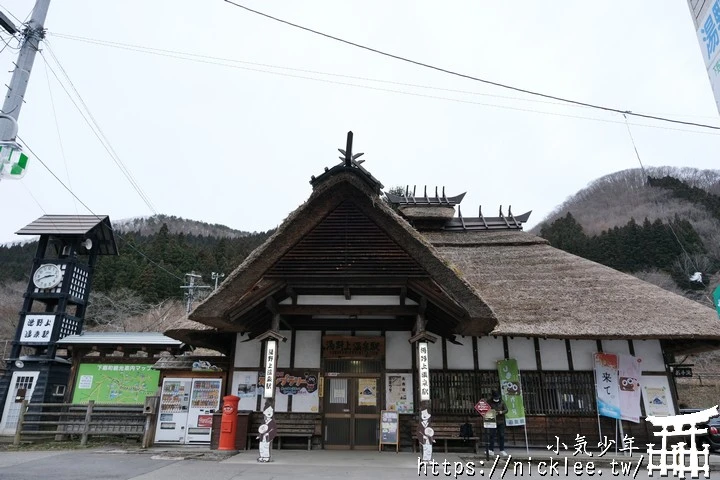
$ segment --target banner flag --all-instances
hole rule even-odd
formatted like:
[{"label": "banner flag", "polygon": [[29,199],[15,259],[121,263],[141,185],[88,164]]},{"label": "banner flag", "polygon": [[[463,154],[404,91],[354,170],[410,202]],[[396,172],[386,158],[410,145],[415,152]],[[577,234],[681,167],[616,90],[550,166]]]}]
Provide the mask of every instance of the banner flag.
[{"label": "banner flag", "polygon": [[507,426],[522,426],[526,424],[525,414],[520,376],[516,359],[505,359],[497,362],[498,367],[498,371],[501,387],[501,392],[502,398],[509,411],[505,416]]},{"label": "banner flag", "polygon": [[619,358],[619,395],[621,415],[622,420],[627,420],[636,423],[640,423],[641,407],[640,409],[641,400],[640,377],[641,379],[640,359],[630,355],[621,354]]},{"label": "banner flag", "polygon": [[599,415],[617,419],[621,418],[619,395],[618,362],[618,358],[616,354],[602,353],[594,353],[594,365],[596,388],[596,398],[598,411]]}]

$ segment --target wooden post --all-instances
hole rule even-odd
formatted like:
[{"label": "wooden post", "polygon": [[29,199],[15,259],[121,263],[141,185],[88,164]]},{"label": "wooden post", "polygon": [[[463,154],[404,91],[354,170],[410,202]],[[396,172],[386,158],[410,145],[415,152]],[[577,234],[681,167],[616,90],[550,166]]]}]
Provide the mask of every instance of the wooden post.
[{"label": "wooden post", "polygon": [[20,443],[22,430],[26,411],[28,407],[28,400],[24,399],[22,402],[17,424],[16,429],[13,445],[18,446]]},{"label": "wooden post", "polygon": [[91,419],[94,406],[94,400],[90,400],[87,407],[86,414],[83,427],[83,432],[81,438],[81,446],[86,446],[87,442],[90,424]]}]

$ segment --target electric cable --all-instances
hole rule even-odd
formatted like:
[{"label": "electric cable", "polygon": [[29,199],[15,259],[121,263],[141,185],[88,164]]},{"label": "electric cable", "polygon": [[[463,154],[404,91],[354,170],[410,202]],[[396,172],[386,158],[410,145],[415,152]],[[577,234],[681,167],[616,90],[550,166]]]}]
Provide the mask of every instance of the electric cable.
[{"label": "electric cable", "polygon": [[[137,192],[145,202],[153,213],[157,213],[149,197],[140,186],[130,171],[125,165],[109,141],[104,133],[77,89],[62,65],[57,58],[49,42],[46,40],[47,49],[55,62],[58,66],[87,113],[98,132],[102,137],[106,144],[109,151],[116,161],[118,165],[124,173]],[[40,52],[44,59],[43,52]]]},{"label": "electric cable", "polygon": [[224,0],[225,2],[247,11],[287,25],[346,44],[391,58],[458,77],[467,79],[502,88],[554,100],[601,110],[631,115],[637,117],[716,130],[720,130],[720,126],[685,121],[659,116],[637,113],[630,111],[571,99],[543,93],[481,78],[432,65],[383,51],[347,40],[296,24],[250,8],[230,0]]},{"label": "electric cable", "polygon": [[[608,123],[621,124],[626,123],[618,120],[607,119],[539,110],[447,97],[353,83],[335,81],[326,79],[234,65],[221,62],[229,62],[256,65],[266,65],[271,68],[315,73],[323,75],[343,77],[376,82],[396,84],[421,88],[443,90],[459,93],[465,93],[475,95],[481,95],[512,100],[537,102],[561,106],[562,103],[503,96],[458,90],[446,89],[423,85],[419,85],[376,79],[285,67],[235,60],[154,48],[102,41],[54,33],[56,37],[143,53],[159,56],[250,71],[270,74],[278,76],[297,78],[331,84],[354,87],[383,92],[475,105],[508,110]],[[636,126],[689,133],[719,136],[720,133],[687,129],[640,123],[630,123]],[[578,105],[566,105],[566,106],[583,107]]]},{"label": "electric cable", "polygon": [[[32,154],[34,159],[37,159],[50,174],[60,183],[62,187],[70,193],[82,206],[99,220],[104,218],[97,214],[74,193],[50,168],[18,134],[17,138],[28,151]],[[124,235],[110,226],[110,228],[127,246],[147,260],[151,264],[169,275],[184,283],[184,279],[178,276],[153,260],[143,252],[136,247],[124,237]]]},{"label": "electric cable", "polygon": [[149,199],[142,190],[117,156],[107,141],[96,129],[70,93],[62,82],[57,74],[45,57],[42,50],[40,52],[41,56],[50,70],[58,81],[65,92],[82,117],[91,129],[94,134],[108,154],[118,167],[133,188],[152,212],[157,215],[157,212]]}]

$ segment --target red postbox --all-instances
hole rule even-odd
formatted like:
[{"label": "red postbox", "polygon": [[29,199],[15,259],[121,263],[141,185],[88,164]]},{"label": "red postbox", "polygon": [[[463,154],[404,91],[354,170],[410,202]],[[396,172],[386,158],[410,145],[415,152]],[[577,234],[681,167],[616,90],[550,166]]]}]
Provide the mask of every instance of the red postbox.
[{"label": "red postbox", "polygon": [[220,435],[219,437],[218,450],[236,450],[235,441],[236,443],[237,425],[237,416],[239,397],[232,395],[223,397],[223,406]]}]

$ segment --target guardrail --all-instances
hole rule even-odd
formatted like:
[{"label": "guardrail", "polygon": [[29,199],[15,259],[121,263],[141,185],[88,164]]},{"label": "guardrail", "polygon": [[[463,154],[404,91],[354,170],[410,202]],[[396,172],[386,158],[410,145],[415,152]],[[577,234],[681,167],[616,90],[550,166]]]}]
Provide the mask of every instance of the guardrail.
[{"label": "guardrail", "polygon": [[86,404],[46,403],[31,403],[23,399],[14,440],[14,445],[19,445],[23,436],[55,436],[80,435],[80,445],[85,446],[90,435],[103,436],[135,436],[144,437],[147,418],[144,412],[144,405],[118,405],[96,404],[93,400]]}]

